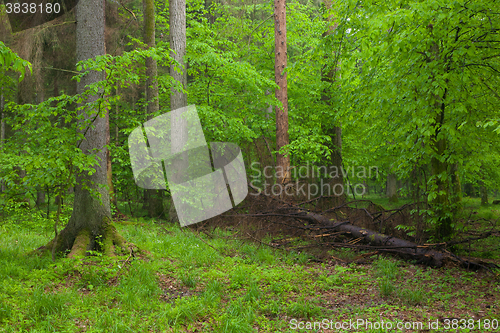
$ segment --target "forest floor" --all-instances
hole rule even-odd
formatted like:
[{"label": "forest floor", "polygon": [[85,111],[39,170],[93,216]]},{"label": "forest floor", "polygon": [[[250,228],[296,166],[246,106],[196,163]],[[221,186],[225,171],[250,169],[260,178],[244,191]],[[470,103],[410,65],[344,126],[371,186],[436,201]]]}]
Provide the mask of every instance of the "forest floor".
[{"label": "forest floor", "polygon": [[332,251],[332,258],[319,262],[306,252],[285,252],[237,239],[234,230],[216,228],[210,235],[168,224],[161,224],[149,219],[132,219],[115,223],[122,234],[141,248],[149,252],[147,256],[112,259],[98,255],[81,260],[58,258],[54,264],[49,256],[41,257],[25,255],[30,251],[46,243],[51,236],[52,225],[41,225],[38,212],[34,211],[11,216],[0,223],[0,332],[298,332],[498,332],[500,324],[500,272],[472,271],[450,267],[435,269],[405,262],[390,256],[373,256],[362,264],[347,264],[333,258],[344,260],[360,255],[347,249]]}]

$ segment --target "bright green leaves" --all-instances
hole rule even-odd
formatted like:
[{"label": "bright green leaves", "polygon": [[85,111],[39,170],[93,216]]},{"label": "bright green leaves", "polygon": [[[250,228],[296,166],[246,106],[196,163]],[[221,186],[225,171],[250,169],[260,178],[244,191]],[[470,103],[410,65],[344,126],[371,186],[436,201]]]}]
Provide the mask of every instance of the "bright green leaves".
[{"label": "bright green leaves", "polygon": [[[253,52],[262,52],[250,42],[268,28],[264,24],[261,31],[258,26],[252,28],[252,23],[249,19],[236,17],[230,14],[235,9],[231,6],[220,6],[215,4],[207,8],[199,4],[198,11],[190,14],[191,18],[187,27],[187,47],[188,75],[192,78],[189,86],[188,103],[197,105],[207,140],[212,141],[230,141],[238,143],[252,140],[271,128],[272,118],[268,119],[264,116],[264,110],[270,105],[275,106],[277,102],[273,93],[276,88],[270,71],[259,68],[253,58]],[[209,24],[203,17],[208,11],[217,18]],[[192,1],[194,6],[200,2]]]},{"label": "bright green leaves", "polygon": [[32,71],[31,65],[29,62],[22,59],[15,53],[7,47],[0,40],[0,73],[3,77],[6,71],[11,70],[20,73],[19,81],[22,81],[24,77],[26,66],[29,70],[31,74]]},{"label": "bright green leaves", "polygon": [[[343,42],[346,51],[341,54],[341,70],[337,102],[342,106],[343,148],[344,157],[359,160],[363,158],[386,169],[391,167],[403,180],[416,170],[429,168],[432,159],[449,165],[457,163],[461,178],[473,183],[487,178],[500,180],[500,165],[498,155],[500,146],[497,134],[500,130],[498,114],[500,107],[500,60],[498,52],[500,17],[491,13],[491,1],[481,0],[476,1],[412,0],[404,3],[364,1],[361,7],[359,1],[347,1],[342,4],[339,12],[348,13],[349,21],[339,16],[339,28],[349,32]],[[435,182],[443,182],[449,174],[444,173],[439,177],[429,177],[425,187],[429,201],[434,201],[446,195],[437,187]],[[436,143],[441,140],[446,143],[445,149],[438,149]],[[335,63],[338,59],[331,58],[330,62]],[[355,144],[358,140],[365,144]]]}]

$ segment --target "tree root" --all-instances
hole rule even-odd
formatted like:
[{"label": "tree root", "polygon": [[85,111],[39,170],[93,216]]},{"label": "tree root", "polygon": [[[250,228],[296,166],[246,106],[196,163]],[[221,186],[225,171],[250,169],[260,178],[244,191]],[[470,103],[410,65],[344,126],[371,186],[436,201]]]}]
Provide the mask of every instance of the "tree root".
[{"label": "tree root", "polygon": [[63,252],[69,250],[68,258],[74,258],[87,256],[92,254],[92,251],[98,251],[109,257],[115,257],[118,255],[126,255],[143,252],[135,245],[127,241],[118,231],[107,217],[99,236],[95,236],[90,232],[88,228],[83,228],[79,231],[71,245],[71,240],[61,233],[45,245],[32,252],[39,254],[43,254],[46,252],[53,252],[56,248],[58,252]]},{"label": "tree root", "polygon": [[103,245],[103,253],[108,256],[116,256],[117,253],[123,254],[127,254],[131,251],[133,253],[141,251],[132,243],[126,241],[124,237],[116,230],[115,226],[110,223],[107,226],[105,232],[105,237]]},{"label": "tree root", "polygon": [[91,242],[90,233],[87,229],[82,229],[78,234],[74,242],[71,250],[69,254],[68,253],[68,258],[73,258],[79,256],[84,256]]}]

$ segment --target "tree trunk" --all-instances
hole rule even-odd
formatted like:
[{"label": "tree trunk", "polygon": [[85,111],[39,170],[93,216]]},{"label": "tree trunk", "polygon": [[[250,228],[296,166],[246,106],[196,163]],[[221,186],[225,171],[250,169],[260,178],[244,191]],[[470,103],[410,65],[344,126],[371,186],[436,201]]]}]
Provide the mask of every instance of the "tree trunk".
[{"label": "tree trunk", "polygon": [[[36,69],[35,72],[36,89],[37,93],[37,103],[38,105],[44,102],[45,98],[44,89],[44,77],[42,73],[43,73],[41,69]],[[45,201],[45,192],[42,190],[38,191],[37,190],[36,200],[36,204],[37,206],[41,206]]]},{"label": "tree trunk", "polygon": [[[483,267],[484,263],[479,263],[462,259],[447,252],[440,252],[424,245],[419,245],[409,241],[383,234],[378,232],[352,225],[346,222],[337,222],[322,215],[313,213],[304,213],[301,215],[297,214],[293,217],[309,221],[312,225],[319,223],[333,227],[330,231],[336,230],[345,232],[349,234],[354,238],[359,238],[373,246],[380,247],[379,251],[396,253],[405,258],[409,258],[430,266],[440,267],[447,263],[452,263],[454,266],[458,264],[465,268],[478,268]],[[288,211],[287,214],[293,214],[293,211]]]},{"label": "tree trunk", "polygon": [[[5,138],[5,131],[4,110],[4,89],[5,88],[1,87],[0,94],[0,154],[2,151]],[[0,192],[5,192],[5,185],[3,180],[4,179],[0,180]]]},{"label": "tree trunk", "polygon": [[[458,264],[465,268],[476,269],[483,267],[491,267],[498,268],[496,264],[481,261],[477,262],[463,259],[448,252],[443,252],[435,250],[431,246],[421,245],[402,239],[387,235],[368,229],[356,226],[351,224],[346,221],[339,222],[321,214],[305,211],[300,207],[295,207],[289,206],[283,214],[283,216],[290,217],[306,221],[312,226],[317,226],[321,225],[328,226],[329,232],[340,231],[348,234],[354,239],[361,239],[365,242],[369,243],[375,249],[382,252],[389,252],[396,253],[406,258],[416,260],[420,263],[426,264],[431,266],[440,267],[447,263]],[[250,184],[248,186],[260,195],[266,195],[257,188]],[[343,242],[348,248],[351,244]],[[268,211],[262,216],[264,217],[268,216]],[[259,214],[250,214],[255,217]],[[277,210],[277,216],[281,215]]]},{"label": "tree trunk", "polygon": [[454,162],[451,166],[451,181],[452,195],[451,200],[454,205],[453,207],[455,211],[457,211],[461,209],[460,203],[462,202],[462,195],[461,184],[458,169],[458,164]]},{"label": "tree trunk", "polygon": [[36,204],[39,207],[45,203],[45,192],[43,191],[37,191]]},{"label": "tree trunk", "polygon": [[[290,157],[280,154],[279,151],[282,147],[289,144],[288,125],[288,110],[287,87],[287,73],[285,71],[287,64],[286,11],[286,0],[274,0],[274,18],[275,22],[274,26],[275,36],[275,81],[279,88],[275,92],[275,96],[282,104],[282,108],[276,105],[276,147],[277,151],[276,174],[278,184],[287,184],[290,180]],[[282,193],[285,191],[279,191]]]},{"label": "tree trunk", "polygon": [[[169,19],[170,27],[170,47],[172,51],[171,56],[183,67],[179,70],[173,65],[170,68],[170,75],[182,88],[186,88],[187,80],[187,74],[184,59],[186,48],[186,5],[185,0],[169,0],[169,5],[170,15]],[[171,120],[172,136],[172,153],[179,153],[187,142],[187,125],[186,120],[181,117],[177,117]],[[171,111],[173,111],[187,106],[187,95],[180,90],[172,86],[170,98],[170,103]],[[184,152],[181,156],[175,159],[172,164],[174,178],[181,170],[186,170],[188,161],[187,152]],[[169,215],[171,223],[179,221],[172,197],[171,196]],[[178,179],[172,179],[173,182]]]},{"label": "tree trunk", "polygon": [[443,156],[446,150],[446,143],[445,139],[440,139],[436,141],[434,146],[437,154],[431,158],[431,172],[434,177],[436,196],[431,200],[430,204],[434,211],[437,218],[437,235],[439,239],[445,240],[450,238],[452,231],[451,223],[452,223],[451,213],[449,210],[450,202],[448,192],[449,190],[448,185],[447,172],[448,166],[447,162],[441,162],[437,156]]},{"label": "tree trunk", "polygon": [[481,205],[487,205],[488,203],[488,194],[487,189],[483,182],[481,180],[480,185],[481,201]]},{"label": "tree trunk", "polygon": [[[321,190],[322,195],[331,197],[322,199],[319,203],[319,208],[323,210],[329,208],[338,206],[342,204],[346,201],[346,190],[343,177],[342,144],[342,129],[340,125],[332,123],[326,125],[325,133],[331,138],[331,143],[328,144],[331,153],[328,159],[328,170],[337,170],[333,172],[333,176],[328,183],[328,186]],[[326,65],[322,67],[321,80],[326,83],[331,87],[336,79],[337,63],[334,68],[329,68]],[[328,25],[327,30],[322,34],[323,39],[332,34],[338,25],[332,15],[327,18]],[[327,106],[331,107],[330,91],[325,88],[321,95],[321,99]],[[324,2],[326,10],[330,10],[332,5],[330,0]],[[333,53],[327,56],[336,58],[336,55]],[[325,58],[325,63],[329,60]]]},{"label": "tree trunk", "polygon": [[[119,3],[106,2],[105,13],[106,17],[105,22],[105,33],[107,37],[105,40],[105,52],[114,56],[119,54],[120,50],[119,37],[119,29],[118,20],[119,16],[118,11]],[[111,207],[118,212],[117,196],[113,184],[113,174],[111,152],[107,150],[106,158],[107,170],[107,183],[109,191],[110,201]],[[108,109],[106,129],[106,144],[109,146],[111,142],[111,130],[110,128],[111,114]],[[118,100],[115,105],[115,123],[118,123]],[[118,124],[115,127],[116,143],[116,147],[118,144],[117,140],[118,130]],[[116,85],[115,93],[118,95],[118,85]]]},{"label": "tree trunk", "polygon": [[[151,58],[146,58],[146,91],[147,113],[147,120],[152,119],[154,114],[158,112],[159,106],[157,76],[157,63],[155,59]],[[153,0],[143,0],[144,16],[144,43],[148,45],[148,47],[155,47],[155,6]],[[158,218],[164,213],[163,202],[163,191],[161,190],[147,189],[147,201],[148,215],[152,218]]]},{"label": "tree trunk", "polygon": [[[435,122],[435,132],[432,137],[431,144],[433,151],[433,155],[431,159],[431,171],[432,179],[431,190],[436,195],[430,200],[430,205],[435,217],[436,227],[436,234],[438,239],[447,240],[452,236],[452,212],[450,211],[449,182],[449,164],[446,159],[447,147],[447,139],[440,134],[445,125],[445,117],[447,88],[444,92],[442,96],[437,94],[431,93],[432,100],[434,101],[433,106],[436,111]],[[427,62],[434,62],[434,66],[439,66],[435,62],[441,62],[441,52],[439,42],[432,42],[429,52],[431,56]],[[431,75],[430,80],[431,84],[435,82],[435,78]]]},{"label": "tree trunk", "polygon": [[[107,184],[106,133],[107,117],[95,117],[93,123],[94,127],[89,127],[79,148],[86,154],[91,154],[93,150],[98,150],[97,156],[99,159],[94,173],[90,175],[84,172],[77,175],[74,200],[73,213],[66,227],[57,236],[57,230],[55,239],[46,246],[53,251],[63,251],[67,249],[72,249],[68,256],[72,257],[86,254],[87,250],[102,250],[108,255],[114,255],[114,244],[124,247],[125,242],[111,223],[111,215],[108,189],[102,186]],[[76,48],[77,61],[89,59],[105,53],[104,34],[105,21],[104,9],[105,4],[103,0],[88,0],[79,2],[76,8],[76,19],[77,23],[76,34]],[[87,90],[85,86],[104,79],[104,72],[93,72],[86,74],[77,85],[77,92],[81,94]],[[93,110],[94,115],[85,114],[85,119],[93,119],[96,112],[107,112],[107,110]],[[98,94],[88,96],[86,103],[98,100]],[[89,189],[99,194],[100,200],[96,195],[92,195]]]},{"label": "tree trunk", "polygon": [[329,203],[330,207],[329,208],[338,206],[342,204],[346,201],[346,193],[347,191],[343,176],[342,145],[342,128],[339,126],[331,126],[326,132],[330,137],[332,141],[329,147],[332,151],[330,155],[328,163],[329,165],[329,170],[339,170],[330,181],[329,193],[324,193],[324,195],[333,195]]},{"label": "tree trunk", "polygon": [[465,194],[469,197],[474,197],[474,189],[472,183],[465,183],[464,186],[464,190]]},{"label": "tree trunk", "polygon": [[397,191],[398,188],[396,175],[392,173],[389,173],[387,177],[386,191],[386,195],[389,199],[389,201],[394,203],[398,202],[398,198]]},{"label": "tree trunk", "polygon": [[[116,197],[112,180],[113,179],[112,172],[112,167],[110,151],[107,148],[106,153],[107,179],[107,183],[109,191],[110,201],[116,209],[118,209],[117,205],[117,201]],[[110,138],[109,117],[109,113],[106,119],[106,144],[109,145],[110,143]]]}]

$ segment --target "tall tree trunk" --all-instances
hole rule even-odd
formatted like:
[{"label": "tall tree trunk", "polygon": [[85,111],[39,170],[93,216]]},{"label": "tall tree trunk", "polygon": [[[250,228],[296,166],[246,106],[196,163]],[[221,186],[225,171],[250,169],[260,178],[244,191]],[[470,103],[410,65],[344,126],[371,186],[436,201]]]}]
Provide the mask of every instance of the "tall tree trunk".
[{"label": "tall tree trunk", "polygon": [[[287,64],[286,9],[286,0],[274,0],[274,12],[275,52],[275,81],[279,88],[275,92],[275,96],[282,103],[282,108],[276,105],[276,147],[277,151],[276,160],[276,169],[277,183],[282,185],[290,182],[290,157],[280,154],[279,151],[282,147],[289,144],[288,125],[288,108],[287,85],[287,74],[285,71]],[[284,191],[279,192],[284,193]]]},{"label": "tall tree trunk", "polygon": [[[440,135],[445,123],[445,117],[447,88],[442,95],[432,93],[433,105],[437,112],[435,119],[436,128],[431,143],[433,151],[433,155],[431,159],[431,174],[433,178],[433,191],[437,192],[430,202],[431,207],[437,220],[436,230],[438,239],[446,240],[450,238],[452,234],[452,213],[450,209],[449,182],[449,164],[445,158],[447,151],[447,141],[445,137]],[[431,56],[427,62],[439,62],[441,59],[441,52],[438,42],[433,42],[429,51]],[[430,78],[431,82],[436,81],[432,75]]]},{"label": "tall tree trunk", "polygon": [[[0,154],[2,151],[5,138],[5,131],[4,110],[4,89],[5,88],[1,87],[0,94]],[[0,192],[5,192],[5,185],[3,180],[0,180]]]},{"label": "tall tree trunk", "polygon": [[[117,195],[114,188],[113,183],[112,163],[111,158],[110,152],[108,150],[107,159],[107,181],[109,189],[110,197],[110,202],[118,212],[119,210],[117,200]],[[119,132],[118,123],[118,116],[119,112],[118,101],[115,106],[115,146],[117,150],[118,144],[118,136]],[[110,132],[109,121],[108,120],[107,129],[107,142],[109,145],[111,141]],[[116,93],[117,97],[119,94],[119,89],[117,85],[115,94]]]},{"label": "tall tree trunk", "polygon": [[[105,22],[105,32],[106,36],[105,41],[105,53],[113,55],[118,55],[119,51],[119,34],[118,18],[119,16],[118,11],[119,3],[106,2],[105,13],[106,17]],[[118,211],[117,198],[113,184],[113,175],[111,153],[108,149],[106,156],[107,172],[107,183],[109,191],[110,201],[111,207]],[[110,128],[111,114],[108,112],[106,127],[106,144],[109,146],[111,142],[111,135]],[[118,121],[118,101],[115,106],[116,124]],[[118,84],[116,87],[116,95],[118,95]]]},{"label": "tall tree trunk", "polygon": [[[106,140],[107,110],[104,110],[106,117],[95,117],[91,127],[87,128],[84,139],[81,143],[80,148],[86,154],[91,154],[93,150],[98,150],[97,157],[99,158],[94,173],[90,175],[85,172],[78,174],[72,215],[66,227],[55,238],[47,247],[51,246],[53,251],[61,251],[72,248],[68,256],[85,255],[87,250],[104,250],[105,254],[113,255],[114,251],[114,244],[124,246],[124,241],[111,223],[111,216],[109,196],[108,190],[103,186],[107,183]],[[105,53],[104,28],[105,30],[104,0],[88,0],[79,2],[76,8],[76,19],[77,23],[76,34],[76,49],[77,61],[94,58]],[[77,84],[77,92],[80,94],[86,91],[86,85],[99,81],[104,79],[104,73],[93,71],[84,76]],[[88,96],[86,103],[98,100],[98,94]],[[88,120],[94,118],[95,112],[103,112],[103,110],[93,110],[94,115],[85,114],[84,118]],[[91,194],[90,190],[97,192],[101,198]]]},{"label": "tall tree trunk", "polygon": [[[338,206],[344,203],[346,199],[346,190],[343,177],[342,144],[342,129],[340,124],[332,123],[326,125],[325,133],[331,138],[331,143],[328,144],[331,153],[328,159],[328,170],[337,170],[338,172],[334,173],[334,177],[329,180],[326,190],[321,189],[321,193],[326,196],[334,196],[327,199],[323,198],[320,203],[320,209],[326,209]],[[322,69],[322,76],[321,80],[326,83],[331,87],[336,79],[336,73],[338,64],[334,63],[334,68],[329,68],[325,65]],[[333,16],[330,15],[327,20],[328,24],[327,30],[323,34],[323,39],[331,35],[338,25],[335,21]],[[321,95],[321,99],[326,105],[331,106],[330,92],[325,88]],[[328,0],[324,2],[326,10],[330,10],[332,6],[332,1]],[[329,56],[334,58],[336,63],[338,56],[332,52]]]},{"label": "tall tree trunk", "polygon": [[[116,119],[115,126],[115,146],[118,147],[119,143],[119,124],[118,120],[119,110],[119,105],[120,104],[116,103],[115,108],[115,115]],[[117,84],[116,91],[116,96],[119,96],[119,87]]]},{"label": "tall tree trunk", "polygon": [[435,187],[437,193],[430,203],[434,211],[437,218],[437,234],[439,238],[445,240],[449,238],[452,233],[452,228],[451,226],[452,220],[449,209],[450,203],[448,192],[449,193],[447,174],[448,166],[448,162],[442,162],[438,156],[444,156],[446,149],[446,143],[445,139],[434,140],[435,155],[431,159],[431,172],[434,177]]},{"label": "tall tree trunk", "polygon": [[[36,80],[37,100],[37,104],[42,104],[40,103],[44,102],[45,97],[44,92],[44,78],[40,69],[36,70],[36,77],[35,75]],[[39,206],[45,203],[45,192],[42,188],[41,190],[37,191],[36,200],[36,205]]]},{"label": "tall tree trunk", "polygon": [[[155,113],[159,110],[158,87],[157,80],[157,63],[155,59],[151,58],[146,58],[146,88],[147,116],[148,120],[152,118]],[[144,43],[148,45],[148,47],[155,47],[155,7],[154,0],[143,0],[144,14]],[[163,203],[163,191],[159,190],[149,189],[147,194],[148,206],[147,204],[149,217],[157,218],[164,214]]]},{"label": "tall tree trunk", "polygon": [[[106,153],[106,158],[107,174],[106,176],[110,199],[110,203],[115,207],[113,208],[118,209],[117,205],[117,201],[116,197],[112,180],[113,179],[112,172],[111,154],[109,150],[107,148]],[[109,116],[109,112],[106,118],[106,145],[108,145],[109,147],[110,141],[110,137]]]},{"label": "tall tree trunk", "polygon": [[[185,0],[169,0],[170,16],[169,20],[170,28],[170,47],[172,51],[171,55],[182,67],[179,72],[173,64],[170,68],[170,74],[172,78],[184,88],[186,88],[187,80],[187,76],[186,67],[184,62],[184,58],[186,50],[186,5]],[[176,117],[170,121],[172,130],[176,132],[174,136],[172,132],[172,153],[177,153],[181,151],[183,146],[187,143],[187,125],[186,120],[181,117]],[[171,111],[187,106],[187,94],[173,87],[171,90],[170,101]],[[180,157],[175,159],[172,164],[174,178],[182,170],[186,170],[188,161],[186,152]],[[171,196],[169,215],[171,222],[177,222],[179,219]],[[173,182],[178,179],[172,179]]]}]

